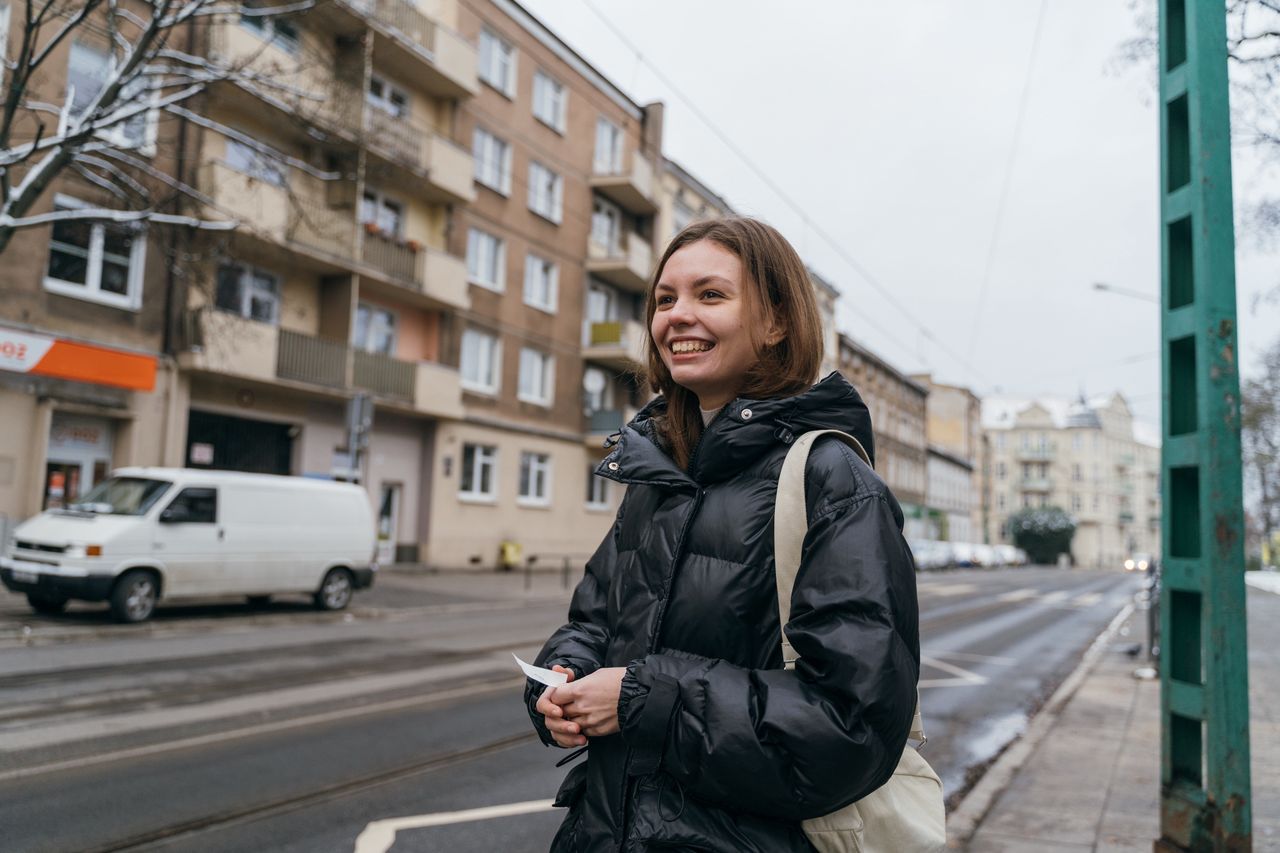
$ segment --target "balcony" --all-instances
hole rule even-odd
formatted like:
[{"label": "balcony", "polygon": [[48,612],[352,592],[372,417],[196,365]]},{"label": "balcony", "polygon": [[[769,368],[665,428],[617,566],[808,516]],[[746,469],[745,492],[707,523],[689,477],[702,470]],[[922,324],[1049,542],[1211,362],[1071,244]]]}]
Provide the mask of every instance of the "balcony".
[{"label": "balcony", "polygon": [[337,6],[361,22],[367,22],[375,31],[374,48],[378,63],[393,66],[400,74],[409,76],[434,95],[453,98],[463,98],[475,95],[478,89],[476,48],[456,33],[439,25],[425,14],[410,0],[340,0]]},{"label": "balcony", "polygon": [[441,305],[456,309],[468,309],[470,304],[465,262],[443,251],[423,246],[412,241],[401,241],[376,231],[366,231],[363,242],[362,258],[365,263],[377,269],[403,286],[425,295]]},{"label": "balcony", "polygon": [[1134,466],[1136,459],[1135,454],[1131,453],[1126,453],[1118,455],[1115,462],[1116,467],[1122,469]]},{"label": "balcony", "polygon": [[1056,454],[1056,449],[1052,447],[1044,446],[1040,447],[1022,447],[1017,450],[1017,459],[1021,461],[1046,461],[1054,459]]},{"label": "balcony", "polygon": [[635,233],[628,233],[620,245],[606,246],[594,241],[589,241],[586,267],[588,272],[598,278],[624,290],[641,293],[646,292],[653,265],[652,250],[648,242]]},{"label": "balcony", "polygon": [[625,423],[629,422],[635,415],[637,410],[630,407],[620,409],[608,409],[595,411],[586,416],[587,425],[584,443],[588,448],[598,450],[603,444],[606,438],[620,431]]},{"label": "balcony", "polygon": [[199,189],[208,197],[218,214],[240,220],[239,231],[281,245],[301,245],[311,248],[316,254],[348,260],[354,258],[355,219],[353,206],[334,207],[327,203],[328,198],[341,196],[345,190],[353,186],[348,182],[324,181],[308,176],[291,175],[286,186],[261,178],[242,173],[219,161],[211,161],[200,167]]},{"label": "balcony", "polygon": [[647,337],[643,324],[633,320],[606,322],[590,322],[586,324],[583,357],[586,361],[602,364],[616,371],[634,370],[646,364],[646,345]]},{"label": "balcony", "polygon": [[1124,526],[1133,523],[1135,519],[1134,513],[1126,511],[1120,511],[1117,516],[1117,525]]},{"label": "balcony", "polygon": [[653,215],[658,210],[654,198],[654,177],[652,164],[637,153],[632,153],[630,168],[611,173],[597,172],[590,177],[590,185],[593,189],[629,211],[643,215]]},{"label": "balcony", "polygon": [[416,363],[355,349],[345,344],[261,323],[206,307],[188,312],[186,324],[186,351],[179,355],[179,363],[184,369],[222,374],[267,382],[285,380],[316,386],[340,394],[357,389],[373,392],[381,402],[427,415],[456,418],[463,416],[460,377],[456,369],[429,362]]},{"label": "balcony", "polygon": [[1053,488],[1053,484],[1051,478],[1041,477],[1025,477],[1021,479],[1019,487],[1021,491],[1028,492],[1042,492],[1046,493],[1051,492]]},{"label": "balcony", "polygon": [[186,370],[233,375],[251,379],[270,381],[276,377],[277,327],[209,307],[190,311],[185,318],[184,337],[185,351],[178,355],[179,366]]},{"label": "balcony", "polygon": [[371,106],[366,108],[366,137],[369,151],[393,166],[405,169],[421,180],[423,193],[427,200],[449,203],[470,203],[475,201],[473,158],[469,152],[439,135],[430,128],[406,117],[394,116],[381,109]]}]

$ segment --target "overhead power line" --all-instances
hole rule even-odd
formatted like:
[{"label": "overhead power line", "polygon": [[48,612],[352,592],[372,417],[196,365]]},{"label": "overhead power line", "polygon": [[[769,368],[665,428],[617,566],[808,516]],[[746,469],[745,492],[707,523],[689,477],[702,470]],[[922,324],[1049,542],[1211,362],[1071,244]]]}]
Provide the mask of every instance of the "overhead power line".
[{"label": "overhead power line", "polygon": [[637,61],[645,64],[659,81],[663,83],[697,118],[779,198],[859,276],[916,328],[920,334],[953,359],[974,377],[990,384],[985,377],[964,358],[945,344],[927,327],[922,324],[905,305],[864,266],[845,249],[842,244],[809,217],[805,209],[788,194],[764,169],[760,167],[723,131],[665,74],[653,63],[633,41],[589,0],[580,1],[624,44],[635,54]]}]

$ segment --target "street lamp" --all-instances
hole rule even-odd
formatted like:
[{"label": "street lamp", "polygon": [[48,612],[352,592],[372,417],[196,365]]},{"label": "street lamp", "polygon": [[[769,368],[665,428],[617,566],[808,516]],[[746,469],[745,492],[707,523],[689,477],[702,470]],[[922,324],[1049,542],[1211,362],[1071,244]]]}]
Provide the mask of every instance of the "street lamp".
[{"label": "street lamp", "polygon": [[1130,297],[1157,304],[1159,304],[1159,299],[1151,294],[1119,287],[1102,282],[1095,282],[1092,287],[1098,291],[1109,292]]}]

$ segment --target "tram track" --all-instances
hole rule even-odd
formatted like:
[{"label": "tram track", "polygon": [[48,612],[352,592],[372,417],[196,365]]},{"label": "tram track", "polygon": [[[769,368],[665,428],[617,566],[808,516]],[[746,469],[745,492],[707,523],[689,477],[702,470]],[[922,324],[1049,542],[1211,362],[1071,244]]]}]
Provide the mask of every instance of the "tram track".
[{"label": "tram track", "polygon": [[283,814],[443,769],[498,753],[536,739],[534,734],[525,732],[500,737],[478,746],[444,753],[297,794],[283,796],[260,803],[175,823],[84,849],[81,853],[115,853],[143,850],[161,843],[176,841],[238,824]]}]

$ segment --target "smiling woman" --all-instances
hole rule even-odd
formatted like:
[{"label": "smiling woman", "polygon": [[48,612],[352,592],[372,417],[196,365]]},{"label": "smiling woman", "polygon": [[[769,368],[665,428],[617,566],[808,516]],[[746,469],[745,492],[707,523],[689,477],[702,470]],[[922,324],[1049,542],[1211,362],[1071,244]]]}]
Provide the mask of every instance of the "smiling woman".
[{"label": "smiling woman", "polygon": [[[775,229],[752,219],[728,218],[693,224],[676,236],[655,271],[648,302],[650,385],[659,395],[630,422],[596,473],[628,486],[614,526],[586,567],[565,623],[546,643],[536,663],[566,674],[566,683],[553,687],[530,681],[524,698],[535,726],[547,745],[586,748],[589,760],[570,771],[555,802],[570,810],[552,845],[554,851],[671,849],[747,853],[813,853],[804,821],[831,813],[877,789],[894,773],[912,724],[919,667],[918,619],[912,558],[901,533],[903,513],[870,466],[875,449],[867,410],[855,389],[836,373],[814,384],[824,342],[811,282],[796,252]],[[799,508],[799,518],[774,524],[777,483],[787,458],[809,487],[791,488],[784,508]],[[774,531],[804,535],[804,548],[775,575]],[[849,443],[818,439],[806,464],[794,448],[807,452],[816,431],[842,431]],[[776,592],[799,562],[791,594]]]}]

